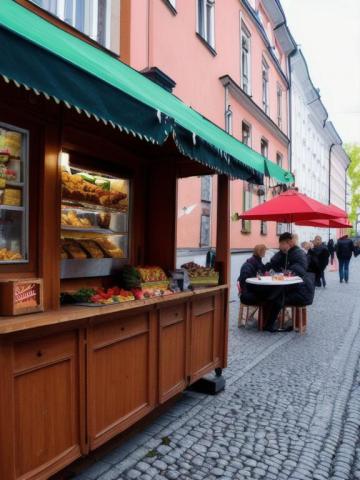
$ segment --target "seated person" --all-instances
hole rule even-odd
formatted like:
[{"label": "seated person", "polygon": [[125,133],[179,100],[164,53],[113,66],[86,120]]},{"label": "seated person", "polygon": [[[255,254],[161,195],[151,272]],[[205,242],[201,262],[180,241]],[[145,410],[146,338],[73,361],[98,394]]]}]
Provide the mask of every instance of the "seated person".
[{"label": "seated person", "polygon": [[315,274],[311,272],[306,272],[302,279],[303,279],[303,283],[287,287],[285,293],[285,297],[284,304],[290,306],[304,306],[311,305],[313,302],[315,290]]},{"label": "seated person", "polygon": [[292,234],[287,232],[280,235],[279,240],[279,252],[277,252],[266,266],[269,271],[271,269],[277,272],[281,272],[286,270],[290,271],[296,275],[302,277],[307,272],[308,263],[306,255],[302,249],[297,246]]},{"label": "seated person", "polygon": [[[277,272],[285,271],[289,271],[302,278],[307,274],[308,263],[305,252],[297,246],[292,234],[287,232],[280,235],[279,240],[279,252],[277,252],[266,266],[266,270],[273,270]],[[290,287],[271,287],[272,293],[267,299],[266,308],[264,308],[265,320],[265,329],[272,332],[278,331],[274,327],[276,321],[281,310],[285,306],[286,288],[290,288],[296,291],[298,284]]]},{"label": "seated person", "polygon": [[254,247],[253,255],[242,265],[238,279],[240,287],[240,300],[242,304],[249,305],[257,305],[261,303],[259,298],[256,292],[256,286],[246,283],[246,279],[256,277],[258,273],[263,274],[265,271],[265,267],[262,260],[264,257],[267,249],[265,245],[260,244]]}]

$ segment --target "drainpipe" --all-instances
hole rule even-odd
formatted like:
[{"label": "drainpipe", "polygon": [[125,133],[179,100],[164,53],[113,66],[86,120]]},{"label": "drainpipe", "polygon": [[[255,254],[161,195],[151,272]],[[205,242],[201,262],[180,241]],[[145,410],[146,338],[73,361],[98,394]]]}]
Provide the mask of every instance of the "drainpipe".
[{"label": "drainpipe", "polygon": [[345,212],[348,213],[347,206],[348,206],[347,203],[347,173],[350,166],[350,164],[349,163],[345,170]]},{"label": "drainpipe", "polygon": [[[333,143],[332,143],[329,149],[329,155],[328,162],[329,167],[328,178],[328,203],[330,206],[331,200],[331,154],[333,147],[337,144]],[[329,228],[328,235],[330,241],[331,235],[331,229]]]},{"label": "drainpipe", "polygon": [[292,170],[292,88],[291,65],[291,57],[294,56],[298,49],[295,47],[289,54],[287,59],[288,61],[288,81],[289,85],[288,106],[288,124],[289,130],[288,134],[289,134],[290,141],[288,149],[288,166],[290,173]]}]

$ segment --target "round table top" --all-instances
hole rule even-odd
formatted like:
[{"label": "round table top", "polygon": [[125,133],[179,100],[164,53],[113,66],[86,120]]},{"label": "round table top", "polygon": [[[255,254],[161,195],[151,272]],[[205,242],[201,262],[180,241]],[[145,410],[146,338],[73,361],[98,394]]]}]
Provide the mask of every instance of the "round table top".
[{"label": "round table top", "polygon": [[246,283],[257,285],[276,286],[286,286],[296,284],[303,283],[303,280],[298,276],[288,277],[284,277],[284,279],[282,280],[274,279],[270,276],[261,276],[260,278],[256,277],[246,279]]}]

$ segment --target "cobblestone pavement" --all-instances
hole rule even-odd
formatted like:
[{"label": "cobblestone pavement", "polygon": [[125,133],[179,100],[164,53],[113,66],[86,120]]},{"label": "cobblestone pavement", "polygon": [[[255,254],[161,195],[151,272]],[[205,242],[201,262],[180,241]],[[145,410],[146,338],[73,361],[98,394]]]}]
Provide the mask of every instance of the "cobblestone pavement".
[{"label": "cobblestone pavement", "polygon": [[336,273],[328,273],[328,288],[317,291],[314,304],[309,310],[309,324],[307,334],[302,336],[296,333],[276,333],[258,332],[254,329],[237,329],[238,302],[231,303],[231,320],[229,340],[229,366],[224,373],[227,380],[226,390],[217,396],[211,397],[186,391],[178,402],[150,425],[123,445],[100,458],[75,478],[79,480],[172,480],[260,479],[273,480],[326,480],[360,480],[360,259],[352,261],[351,283],[339,285]]}]

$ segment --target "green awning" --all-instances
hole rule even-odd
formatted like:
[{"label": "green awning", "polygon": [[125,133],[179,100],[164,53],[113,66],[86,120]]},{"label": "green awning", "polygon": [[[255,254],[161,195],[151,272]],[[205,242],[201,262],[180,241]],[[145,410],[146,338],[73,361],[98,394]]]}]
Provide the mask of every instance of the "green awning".
[{"label": "green awning", "polygon": [[261,184],[263,175],[271,175],[281,182],[286,183],[294,181],[292,175],[276,165],[272,166],[259,154],[246,146],[186,105],[180,100],[136,71],[105,52],[69,34],[11,0],[0,0],[0,74],[7,80],[34,90],[76,109],[105,122],[147,140],[161,144],[171,135],[180,151],[185,155],[233,178],[239,178]]}]

